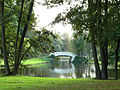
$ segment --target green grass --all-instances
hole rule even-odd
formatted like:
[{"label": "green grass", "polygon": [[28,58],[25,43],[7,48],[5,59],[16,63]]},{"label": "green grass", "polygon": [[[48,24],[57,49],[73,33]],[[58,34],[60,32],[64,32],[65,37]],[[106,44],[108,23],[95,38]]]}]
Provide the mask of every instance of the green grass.
[{"label": "green grass", "polygon": [[51,78],[47,78],[33,77],[17,76],[10,76],[6,77],[0,77],[0,90],[120,90],[120,80],[102,80],[86,79],[67,79]]},{"label": "green grass", "polygon": [[[94,65],[94,60],[88,60],[88,63],[93,63]],[[100,64],[103,62],[99,61],[99,65]],[[118,65],[120,65],[120,61],[119,60]]]},{"label": "green grass", "polygon": [[[45,62],[49,62],[50,58],[33,58],[29,59],[22,61],[23,65],[27,65],[30,64],[28,65],[41,63]],[[4,60],[2,59],[0,59],[0,63],[1,61],[0,65],[4,65]]]},{"label": "green grass", "polygon": [[45,59],[47,58],[33,58],[23,61],[23,65],[33,64],[44,63],[42,62],[47,62],[49,61]]},{"label": "green grass", "polygon": [[0,58],[0,65],[4,65],[4,60]]},{"label": "green grass", "polygon": [[118,62],[118,65],[120,65],[120,62]]},{"label": "green grass", "polygon": [[[88,60],[88,63],[93,63],[94,65],[94,60]],[[101,61],[97,61],[99,62],[100,65],[101,63]]]}]

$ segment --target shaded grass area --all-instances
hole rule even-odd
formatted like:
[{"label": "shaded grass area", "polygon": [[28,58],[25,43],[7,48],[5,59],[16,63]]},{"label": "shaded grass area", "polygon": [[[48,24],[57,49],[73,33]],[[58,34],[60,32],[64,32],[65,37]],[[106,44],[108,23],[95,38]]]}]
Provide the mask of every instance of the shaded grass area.
[{"label": "shaded grass area", "polygon": [[120,80],[102,80],[86,79],[67,79],[51,78],[47,78],[33,77],[17,76],[11,76],[7,77],[0,77],[0,90],[113,90],[111,89],[115,90],[119,90],[120,88]]}]

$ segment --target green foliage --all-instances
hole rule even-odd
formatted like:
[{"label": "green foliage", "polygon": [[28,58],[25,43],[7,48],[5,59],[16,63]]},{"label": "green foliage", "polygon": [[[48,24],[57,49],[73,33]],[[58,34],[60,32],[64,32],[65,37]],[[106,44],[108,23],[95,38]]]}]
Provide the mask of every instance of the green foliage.
[{"label": "green foliage", "polygon": [[[30,48],[30,49],[26,55],[28,57],[34,56],[40,54],[40,52],[50,52],[53,48],[52,44],[50,43],[52,43],[52,39],[55,38],[55,35],[51,32],[47,30],[44,28],[43,27],[41,31],[37,31],[32,28],[36,25],[36,21],[34,20],[36,20],[34,12],[33,11],[31,17],[28,27],[28,31],[25,38],[23,48],[22,55],[24,55],[24,54],[29,47],[31,46],[33,48]],[[9,62],[12,64],[14,63],[15,48],[15,44],[17,31],[18,23],[18,19],[20,12],[21,1],[19,0],[14,0],[16,1],[10,0],[12,1],[5,1],[5,12],[6,10],[5,14],[6,30],[6,38],[7,44],[6,44],[8,57]],[[20,39],[23,32],[23,29],[27,19],[27,13],[28,15],[30,1],[25,1],[23,11],[21,24],[19,37],[18,44],[20,43]],[[2,48],[1,44],[0,45],[0,57],[3,58]],[[1,32],[0,34],[0,43],[1,43]],[[1,29],[1,25],[0,27]],[[11,17],[8,17],[9,16]],[[33,54],[35,55],[32,55]],[[26,57],[25,58],[26,60]]]},{"label": "green foliage", "polygon": [[88,57],[86,58],[90,59],[92,55],[90,54],[92,53],[91,50],[91,44],[86,42],[83,38],[83,36],[79,36],[75,37],[72,41],[72,45],[73,51],[77,56],[84,57]]},{"label": "green foliage", "polygon": [[62,51],[63,43],[60,36],[58,34],[56,39],[53,39],[54,50],[57,51]]},{"label": "green foliage", "polygon": [[[110,63],[108,64],[114,65],[116,60],[115,53],[115,47],[109,47],[108,52],[109,56],[108,54],[109,58],[108,56],[109,60],[107,61]],[[120,58],[120,51],[119,49],[119,53],[118,57]]]},{"label": "green foliage", "polygon": [[[6,43],[7,51],[8,59],[11,64],[14,63],[15,48],[15,44],[17,31],[18,23],[18,19],[20,12],[21,1],[19,0],[5,0],[5,18],[6,34]],[[20,32],[19,36],[19,40],[20,40],[22,31],[23,31],[23,28],[26,21],[27,20],[26,17],[28,13],[29,5],[30,1],[25,1],[23,13],[23,17],[22,18]],[[32,17],[29,24],[28,29],[28,31],[33,30],[33,23],[35,26],[36,21],[35,23],[36,18],[33,16],[35,16],[33,12],[31,16]],[[1,53],[0,51],[0,55],[1,59],[3,57],[2,52],[2,47],[0,44],[0,49]],[[28,46],[28,44],[25,40],[26,45],[25,43],[23,49],[24,50],[26,50]],[[0,34],[0,39],[1,39],[1,35]],[[0,27],[1,29],[1,25]],[[0,41],[1,44],[1,40]],[[19,44],[19,41],[18,42]]]},{"label": "green foliage", "polygon": [[33,50],[31,52],[33,56],[37,56],[38,55],[42,52],[43,53],[48,53],[52,51],[54,51],[54,45],[52,43],[54,38],[55,40],[56,36],[57,35],[55,35],[50,31],[44,28],[43,28],[39,31],[37,31],[37,30],[32,33],[32,36],[29,37],[28,41],[30,45],[31,46],[32,46],[31,50]]},{"label": "green foliage", "polygon": [[57,38],[53,39],[53,43],[52,43],[54,47],[54,51],[58,52],[63,51],[71,51],[71,40],[68,34],[69,33],[67,33],[60,35],[56,34]]},{"label": "green foliage", "polygon": [[55,59],[55,55],[54,57],[53,53],[50,57],[50,58]]},{"label": "green foliage", "polygon": [[84,57],[76,56],[73,62],[73,64],[78,65],[81,63],[87,63],[88,61],[88,59]]},{"label": "green foliage", "polygon": [[83,41],[82,37],[78,37],[72,40],[72,44],[74,49],[74,52],[79,56],[83,56],[80,54],[83,54],[84,48],[84,39]]}]

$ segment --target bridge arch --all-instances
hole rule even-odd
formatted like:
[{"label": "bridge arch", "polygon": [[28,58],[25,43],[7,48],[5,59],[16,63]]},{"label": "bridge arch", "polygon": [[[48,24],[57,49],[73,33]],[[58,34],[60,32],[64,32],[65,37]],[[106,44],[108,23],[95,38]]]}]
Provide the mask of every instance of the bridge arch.
[{"label": "bridge arch", "polygon": [[71,57],[71,62],[73,62],[76,56],[74,53],[68,52],[53,52],[55,53],[50,53],[50,55],[48,56],[54,55],[55,57],[60,56],[67,56]]}]

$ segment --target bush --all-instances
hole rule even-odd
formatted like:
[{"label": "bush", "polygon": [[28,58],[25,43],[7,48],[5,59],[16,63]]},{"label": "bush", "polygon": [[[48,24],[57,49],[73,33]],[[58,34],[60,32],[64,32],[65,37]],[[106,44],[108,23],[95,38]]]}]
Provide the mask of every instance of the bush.
[{"label": "bush", "polygon": [[84,57],[82,57],[76,56],[73,62],[74,64],[87,63],[88,61],[88,59]]},{"label": "bush", "polygon": [[55,55],[54,57],[53,53],[50,57],[50,58],[55,59]]}]

